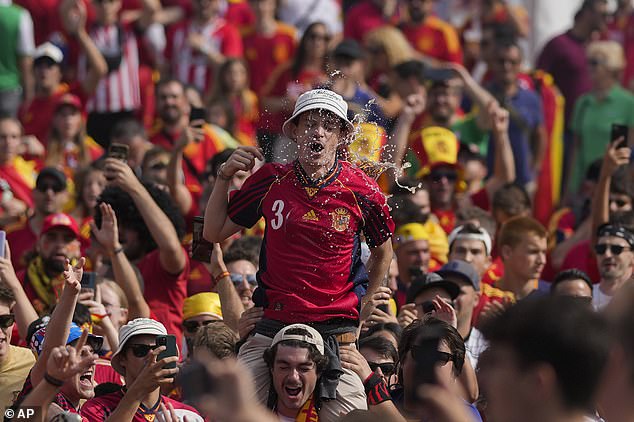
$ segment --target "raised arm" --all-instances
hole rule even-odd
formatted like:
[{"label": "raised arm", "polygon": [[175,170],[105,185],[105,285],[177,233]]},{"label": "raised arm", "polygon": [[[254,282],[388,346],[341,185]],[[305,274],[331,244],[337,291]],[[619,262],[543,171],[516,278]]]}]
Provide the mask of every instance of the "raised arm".
[{"label": "raised arm", "polygon": [[107,158],[105,162],[105,172],[114,185],[119,187],[129,194],[142,217],[159,249],[159,257],[162,268],[171,274],[180,274],[185,267],[187,258],[172,222],[156,203],[150,194],[136,177],[130,167],[125,163],[117,159]]},{"label": "raised arm", "polygon": [[31,371],[31,381],[33,385],[37,385],[43,379],[50,353],[54,348],[66,345],[66,340],[68,337],[73,315],[81,287],[80,281],[82,277],[85,258],[82,257],[77,265],[73,268],[67,260],[65,271],[63,273],[64,283],[64,287],[59,300],[51,316],[49,323],[46,328],[44,342],[42,351]]},{"label": "raised arm", "polygon": [[202,128],[204,121],[194,121],[189,127],[182,131],[181,136],[179,140],[174,147],[171,154],[167,169],[167,181],[171,196],[180,211],[182,215],[187,215],[191,209],[192,205],[192,196],[184,183],[184,178],[182,170],[184,149],[192,142],[197,142],[204,139],[204,132]]},{"label": "raised arm", "polygon": [[16,301],[13,310],[18,328],[18,332],[21,338],[26,339],[29,325],[38,318],[37,314],[18,279],[12,264],[10,251],[8,242],[5,241],[5,256],[0,259],[0,281],[9,287],[13,293]]},{"label": "raised arm", "polygon": [[494,99],[489,105],[487,109],[489,113],[492,130],[492,137],[495,145],[494,168],[492,176],[486,181],[485,186],[489,198],[492,198],[493,194],[503,185],[514,181],[516,176],[514,158],[508,134],[509,118],[509,112],[505,109],[498,106]]},{"label": "raised arm", "polygon": [[424,111],[426,104],[426,99],[424,95],[418,94],[411,94],[405,99],[403,108],[398,118],[394,132],[388,141],[388,144],[383,153],[383,160],[393,163],[400,167],[408,146],[408,141],[410,132],[417,115]]},{"label": "raised arm", "polygon": [[211,258],[210,263],[205,265],[211,276],[214,281],[218,278],[216,286],[216,290],[220,298],[223,320],[227,326],[237,333],[239,332],[238,326],[240,318],[244,310],[244,306],[237,292],[232,283],[228,272],[223,260],[223,255],[219,244],[215,242]]},{"label": "raised arm", "polygon": [[101,227],[97,228],[94,222],[91,222],[91,230],[96,240],[101,244],[109,258],[113,270],[115,282],[121,287],[125,294],[128,301],[128,315],[130,320],[141,317],[150,318],[150,309],[145,299],[141,290],[140,283],[135,272],[125,254],[119,240],[116,214],[110,205],[102,202],[99,206],[102,217]]},{"label": "raised arm", "polygon": [[64,0],[60,5],[60,17],[67,32],[73,37],[75,37],[86,56],[87,64],[87,72],[86,76],[82,82],[82,89],[85,94],[92,95],[101,79],[107,75],[107,64],[105,59],[92,40],[86,31],[86,24],[87,14],[85,4],[80,0]]},{"label": "raised arm", "polygon": [[594,245],[596,241],[596,232],[599,227],[609,221],[609,200],[610,186],[613,175],[621,165],[628,165],[631,153],[631,148],[627,147],[621,148],[617,148],[619,141],[609,143],[604,157],[598,181],[592,203],[592,213],[591,244]]},{"label": "raised arm", "polygon": [[242,227],[231,221],[228,215],[228,191],[233,175],[240,170],[249,171],[254,168],[256,158],[263,161],[264,157],[260,149],[252,146],[239,146],[224,164],[220,166],[213,190],[208,202],[205,212],[203,236],[206,240],[217,243],[221,242],[231,235],[239,231]]}]

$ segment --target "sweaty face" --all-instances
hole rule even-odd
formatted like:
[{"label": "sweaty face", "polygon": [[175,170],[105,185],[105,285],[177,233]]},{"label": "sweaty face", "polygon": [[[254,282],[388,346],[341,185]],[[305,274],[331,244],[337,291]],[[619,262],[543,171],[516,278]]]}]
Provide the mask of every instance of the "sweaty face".
[{"label": "sweaty face", "polygon": [[189,105],[181,84],[173,82],[160,86],[157,93],[157,113],[164,122],[168,124],[175,124],[180,120],[182,116],[189,113]]},{"label": "sweaty face", "polygon": [[486,253],[486,249],[484,244],[482,241],[475,239],[457,239],[452,243],[449,255],[449,260],[461,260],[467,262],[473,266],[481,277],[483,275],[491,264],[491,258]]},{"label": "sweaty face", "polygon": [[256,288],[255,277],[257,270],[255,266],[250,261],[244,260],[239,260],[227,264],[227,269],[231,274],[232,281],[237,292],[240,297],[243,304],[247,309],[254,306],[252,299],[253,292]]},{"label": "sweaty face", "polygon": [[505,272],[508,267],[516,277],[529,281],[538,279],[542,271],[546,261],[547,240],[534,234],[528,234],[523,241],[514,247],[506,245],[502,247]]},{"label": "sweaty face", "polygon": [[275,359],[273,363],[272,376],[273,385],[278,396],[277,410],[281,415],[294,418],[302,407],[310,397],[315,388],[318,376],[315,363],[309,357],[309,350],[305,348],[290,347],[280,344],[277,349]]},{"label": "sweaty face", "polygon": [[[610,281],[622,280],[632,273],[632,265],[634,265],[634,253],[627,242],[621,238],[613,236],[606,236],[598,239],[597,246],[606,245],[606,251],[601,254],[597,253],[597,261],[601,278]],[[618,255],[615,249],[623,249]]]},{"label": "sweaty face", "polygon": [[324,110],[311,110],[300,115],[297,121],[297,125],[292,127],[292,136],[298,147],[298,158],[301,165],[309,174],[318,170],[329,170],[334,164],[338,145],[342,140],[342,123],[340,119],[332,113]]},{"label": "sweaty face", "polygon": [[18,124],[8,119],[4,119],[0,121],[0,163],[7,163],[14,159],[17,156],[19,147],[21,142],[21,130]]},{"label": "sweaty face", "polygon": [[66,259],[78,258],[79,252],[79,242],[71,230],[60,227],[51,229],[41,236],[38,243],[39,247],[39,252],[44,262],[44,266],[52,273],[61,273],[64,269]]},{"label": "sweaty face", "polygon": [[399,274],[400,279],[407,283],[410,281],[410,268],[416,268],[424,272],[427,272],[431,256],[429,248],[429,242],[426,240],[418,240],[416,241],[412,241],[399,246],[396,252]]}]

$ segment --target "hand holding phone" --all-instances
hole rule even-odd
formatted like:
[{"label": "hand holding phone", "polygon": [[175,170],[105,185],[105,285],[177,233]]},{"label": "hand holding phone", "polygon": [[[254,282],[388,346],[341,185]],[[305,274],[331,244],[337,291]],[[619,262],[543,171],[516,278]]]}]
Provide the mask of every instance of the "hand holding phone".
[{"label": "hand holding phone", "polygon": [[6,237],[6,233],[4,230],[0,230],[0,257],[5,257],[5,249]]},{"label": "hand holding phone", "polygon": [[618,142],[617,148],[626,148],[629,144],[628,140],[629,128],[628,126],[619,124],[612,124],[610,142],[614,143]]},{"label": "hand holding phone", "polygon": [[196,216],[193,220],[193,232],[191,252],[191,258],[198,261],[206,263],[210,263],[213,249],[213,244],[203,238],[204,217],[200,216]]},{"label": "hand holding phone", "polygon": [[[176,337],[173,335],[160,335],[156,337],[156,346],[164,346],[167,348],[157,356],[157,361],[170,357],[174,356],[178,357],[178,350],[176,344]],[[162,368],[166,369],[172,369],[176,368],[176,362],[172,362],[167,364]]]},{"label": "hand holding phone", "polygon": [[128,159],[129,149],[128,145],[115,143],[111,143],[108,149],[108,155],[107,153],[108,158],[112,158],[120,160],[126,163]]},{"label": "hand holding phone", "polygon": [[82,276],[81,283],[80,281],[81,287],[80,293],[87,292],[91,292],[92,294],[91,300],[94,300],[96,284],[96,272],[89,272],[85,271]]}]

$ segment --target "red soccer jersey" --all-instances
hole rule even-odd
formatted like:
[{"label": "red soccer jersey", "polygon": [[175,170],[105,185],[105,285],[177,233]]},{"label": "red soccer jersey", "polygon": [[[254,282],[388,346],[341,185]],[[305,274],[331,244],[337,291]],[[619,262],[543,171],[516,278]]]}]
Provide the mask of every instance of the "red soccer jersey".
[{"label": "red soccer jersey", "polygon": [[249,70],[251,89],[258,94],[276,67],[292,58],[295,51],[296,43],[296,30],[291,26],[278,22],[274,33],[270,35],[264,35],[257,32],[254,27],[246,28],[243,34],[243,38],[245,57]]},{"label": "red soccer jersey", "polygon": [[[117,407],[126,393],[121,389],[115,392],[90,399],[81,407],[81,415],[89,421],[103,421],[107,420]],[[166,407],[170,404],[176,409],[181,409],[188,410],[198,415],[198,413],[194,408],[177,401],[161,395],[161,401]],[[144,414],[139,408],[132,418],[131,422],[146,422],[155,420],[156,413]],[[159,412],[161,408],[157,408],[154,412]]]},{"label": "red soccer jersey", "polygon": [[[185,267],[180,274],[169,274],[162,266],[159,257],[159,250],[156,249],[145,256],[137,265],[144,281],[144,296],[156,319],[165,325],[168,333],[177,336],[177,344],[181,344],[182,328],[182,308],[184,299],[187,297],[187,282],[189,275],[189,259],[187,258]],[[183,248],[183,253],[187,256],[187,254]]]},{"label": "red soccer jersey", "polygon": [[348,162],[338,161],[333,171],[317,184],[311,183],[297,162],[285,165],[268,163],[247,179],[241,190],[232,192],[227,213],[233,221],[244,227],[251,227],[263,216],[267,223],[258,275],[259,288],[255,295],[256,306],[265,306],[264,317],[287,323],[325,321],[336,317],[358,320],[360,302],[368,280],[366,271],[360,259],[360,235],[362,231],[369,246],[376,247],[389,240],[394,228],[385,197],[374,180]]},{"label": "red soccer jersey", "polygon": [[191,48],[188,41],[190,34],[197,34],[203,37],[207,46],[213,50],[227,57],[241,57],[243,53],[243,47],[239,32],[235,27],[221,18],[218,18],[202,26],[190,21],[186,21],[176,25],[168,36],[168,44],[166,48],[166,54],[171,63],[173,75],[183,83],[194,85],[200,92],[207,94],[211,92],[213,83],[213,68],[210,64],[206,55]]},{"label": "red soccer jersey", "polygon": [[373,1],[369,0],[364,0],[351,7],[346,14],[344,25],[344,37],[354,39],[360,43],[363,43],[368,32],[385,25],[389,25],[393,22],[386,21],[380,8],[375,5]]},{"label": "red soccer jersey", "polygon": [[418,25],[410,24],[404,25],[401,29],[403,33],[409,41],[413,48],[426,56],[448,62],[462,63],[462,51],[459,38],[453,26],[446,22],[434,16],[429,16],[423,23]]},{"label": "red soccer jersey", "polygon": [[6,237],[11,249],[11,261],[16,272],[18,272],[25,269],[28,263],[27,261],[27,257],[30,253],[34,252],[38,237],[32,230],[28,219],[18,224],[5,228],[7,233]]}]

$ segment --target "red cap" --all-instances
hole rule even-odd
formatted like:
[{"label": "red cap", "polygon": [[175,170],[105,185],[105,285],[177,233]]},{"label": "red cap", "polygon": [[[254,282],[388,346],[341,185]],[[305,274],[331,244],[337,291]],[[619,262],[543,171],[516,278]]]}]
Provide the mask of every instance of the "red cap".
[{"label": "red cap", "polygon": [[70,93],[66,93],[59,98],[57,102],[55,107],[55,111],[59,110],[62,106],[71,106],[80,111],[83,111],[82,103],[79,97],[75,95]]},{"label": "red cap", "polygon": [[63,213],[56,213],[47,216],[44,220],[42,228],[40,235],[43,235],[49,231],[55,228],[62,227],[67,229],[71,231],[75,236],[75,237],[80,238],[79,229],[76,221],[72,217],[67,214]]}]

